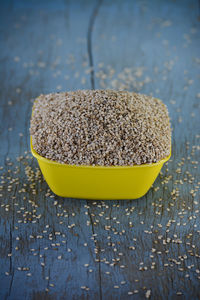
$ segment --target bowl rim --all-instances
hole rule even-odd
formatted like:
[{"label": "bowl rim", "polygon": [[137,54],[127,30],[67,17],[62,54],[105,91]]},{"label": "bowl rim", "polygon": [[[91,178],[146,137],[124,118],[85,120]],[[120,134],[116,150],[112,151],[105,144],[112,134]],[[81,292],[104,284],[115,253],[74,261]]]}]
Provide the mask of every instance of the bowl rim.
[{"label": "bowl rim", "polygon": [[73,165],[62,163],[57,162],[46,158],[40,155],[34,150],[32,142],[32,136],[30,136],[30,146],[32,155],[38,160],[42,161],[45,163],[55,165],[59,167],[65,167],[79,169],[98,169],[109,170],[120,169],[118,170],[126,169],[141,168],[159,166],[157,165],[162,165],[170,159],[171,155],[171,144],[170,147],[170,154],[165,158],[155,163],[153,163],[137,165],[125,166],[127,165],[121,166],[104,166],[94,165],[96,166],[90,165]]}]

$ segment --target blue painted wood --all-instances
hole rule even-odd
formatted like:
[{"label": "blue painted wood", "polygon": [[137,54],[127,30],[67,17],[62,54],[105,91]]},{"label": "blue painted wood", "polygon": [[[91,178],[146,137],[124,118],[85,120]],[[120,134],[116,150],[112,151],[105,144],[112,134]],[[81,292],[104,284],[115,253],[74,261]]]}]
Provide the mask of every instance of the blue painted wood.
[{"label": "blue painted wood", "polygon": [[[0,200],[0,299],[145,299],[150,289],[151,299],[199,299],[200,274],[199,253],[200,246],[199,193],[199,167],[196,163],[199,159],[199,34],[198,1],[61,1],[21,1],[3,1],[1,6],[0,31],[1,86],[0,93],[0,163],[1,167]],[[93,81],[96,88],[123,88],[153,95],[161,98],[168,107],[172,121],[173,132],[172,159],[159,176],[151,190],[142,199],[126,201],[93,201],[59,198],[50,192],[39,171],[35,160],[24,151],[29,151],[29,123],[32,101],[39,94],[57,91],[90,88]],[[32,178],[26,166],[32,169]]]}]

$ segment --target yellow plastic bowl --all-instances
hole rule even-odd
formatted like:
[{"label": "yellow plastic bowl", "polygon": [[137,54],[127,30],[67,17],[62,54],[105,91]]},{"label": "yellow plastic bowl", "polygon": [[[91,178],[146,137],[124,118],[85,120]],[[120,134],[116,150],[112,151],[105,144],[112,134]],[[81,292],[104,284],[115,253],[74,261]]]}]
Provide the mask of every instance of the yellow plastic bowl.
[{"label": "yellow plastic bowl", "polygon": [[156,163],[130,166],[114,166],[110,167],[98,166],[87,166],[79,165],[81,166],[63,164],[47,159],[39,155],[33,148],[31,138],[31,151],[33,155],[38,161],[40,168],[47,183],[52,191],[57,195],[63,197],[74,198],[97,199],[107,200],[114,199],[136,199],[141,197],[146,194],[158,175],[164,163],[170,159],[171,154],[167,157]]}]

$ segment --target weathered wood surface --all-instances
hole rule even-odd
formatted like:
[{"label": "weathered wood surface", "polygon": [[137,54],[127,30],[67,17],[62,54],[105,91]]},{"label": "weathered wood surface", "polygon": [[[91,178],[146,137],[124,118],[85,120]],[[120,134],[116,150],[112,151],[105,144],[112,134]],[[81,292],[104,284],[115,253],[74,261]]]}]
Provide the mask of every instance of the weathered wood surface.
[{"label": "weathered wood surface", "polygon": [[[1,47],[0,58],[1,62],[0,83],[0,160],[1,164],[0,221],[0,299],[144,299],[150,294],[151,299],[200,299],[200,255],[199,182],[199,167],[197,163],[199,156],[199,104],[200,100],[199,77],[200,56],[199,21],[199,10],[198,1],[61,1],[19,1],[1,1]],[[91,201],[59,198],[51,194],[37,167],[37,162],[24,152],[29,150],[29,122],[31,111],[32,99],[41,93],[94,87],[99,88],[121,88],[138,91],[160,97],[168,106],[172,122],[173,132],[172,159],[156,181],[153,188],[142,199],[126,201]]]}]

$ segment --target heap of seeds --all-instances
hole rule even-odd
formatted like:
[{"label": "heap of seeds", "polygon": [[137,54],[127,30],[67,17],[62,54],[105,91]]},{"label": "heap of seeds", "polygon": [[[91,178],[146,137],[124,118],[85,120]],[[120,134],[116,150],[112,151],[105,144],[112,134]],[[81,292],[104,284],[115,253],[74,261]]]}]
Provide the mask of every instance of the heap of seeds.
[{"label": "heap of seeds", "polygon": [[101,90],[78,90],[73,92],[67,92],[44,95],[40,95],[36,100],[34,104],[34,112],[31,121],[31,125],[30,132],[32,136],[33,147],[37,153],[44,157],[61,163],[81,165],[90,165],[113,166],[131,165],[157,162],[170,154],[171,140],[171,132],[167,108],[161,101],[155,98],[148,96],[125,91]]}]

